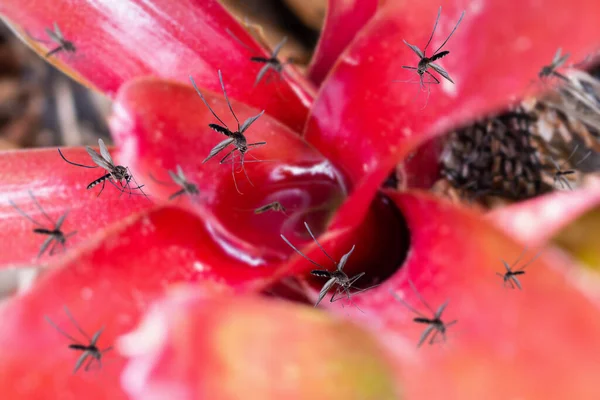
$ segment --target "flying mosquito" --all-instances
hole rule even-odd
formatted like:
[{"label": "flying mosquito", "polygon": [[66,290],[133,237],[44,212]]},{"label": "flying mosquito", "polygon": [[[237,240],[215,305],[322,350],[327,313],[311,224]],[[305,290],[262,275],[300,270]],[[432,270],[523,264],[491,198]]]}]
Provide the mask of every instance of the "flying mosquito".
[{"label": "flying mosquito", "polygon": [[28,215],[16,205],[13,201],[9,200],[10,204],[23,216],[39,227],[32,230],[33,232],[39,234],[48,236],[46,240],[43,243],[38,254],[38,260],[44,253],[50,246],[49,255],[53,256],[58,245],[62,246],[64,252],[66,249],[66,240],[77,233],[77,230],[65,235],[61,228],[69,212],[65,212],[58,220],[56,223],[48,216],[37,201],[32,192],[29,190],[29,194],[36,205],[41,212],[54,227],[52,229],[48,229]]},{"label": "flying mosquito", "polygon": [[275,201],[273,202],[257,208],[254,211],[255,214],[261,214],[265,212],[270,211],[281,212],[286,215],[286,209],[279,201]]},{"label": "flying mosquito", "polygon": [[[231,131],[228,127],[216,114],[209,105],[196,85],[191,75],[190,80],[194,88],[204,103],[212,114],[221,124],[209,124],[209,127],[219,133],[223,134],[229,138],[214,146],[207,158],[202,161],[205,163],[222,151],[228,146],[233,144],[234,148],[230,151],[219,161],[222,165],[231,155],[232,175],[237,192],[242,194],[239,190],[235,177],[235,154],[236,150],[240,153],[241,167],[250,184],[253,185],[248,175],[244,166],[244,158],[250,147],[255,147],[265,145],[266,141],[247,144],[247,140],[243,133],[260,117],[264,114],[264,110],[257,115],[249,118],[241,125],[236,115],[233,110],[225,89],[221,72],[219,69],[218,73],[222,89],[229,108],[237,123],[237,131]],[[257,163],[262,160],[256,160]]]},{"label": "flying mosquito", "polygon": [[538,258],[541,253],[539,253],[535,256],[528,262],[524,264],[521,268],[515,270],[514,268],[518,265],[522,258],[526,254],[527,248],[525,249],[513,264],[509,266],[507,262],[503,260],[501,260],[506,270],[506,273],[495,273],[503,279],[504,285],[506,287],[510,286],[511,290],[515,288],[515,285],[518,289],[522,290],[521,284],[516,276],[525,274],[525,268]]},{"label": "flying mosquito", "polygon": [[102,350],[99,349],[97,345],[99,338],[105,327],[101,328],[91,337],[78,325],[66,306],[63,308],[68,317],[76,328],[87,340],[89,344],[85,345],[58,327],[48,316],[44,316],[47,322],[57,330],[61,334],[72,341],[73,343],[68,346],[69,348],[74,350],[83,351],[76,363],[73,373],[76,373],[81,366],[85,363],[86,359],[88,360],[85,366],[84,370],[87,371],[95,359],[96,359],[101,367],[102,365],[101,359],[103,354],[111,350],[112,346],[106,348]]},{"label": "flying mosquito", "polygon": [[[334,284],[338,285],[329,302],[333,302],[345,297],[350,300],[351,296],[368,290],[377,285],[364,289],[359,289],[352,285],[365,274],[365,271],[351,278],[342,270],[356,247],[354,245],[351,250],[342,257],[339,263],[334,260],[324,249],[318,241],[310,229],[306,221],[304,224],[311,237],[319,247],[324,254],[336,265],[336,270],[332,272],[328,271],[322,266],[309,258],[295,247],[291,243],[282,233],[281,238],[300,255],[307,260],[321,269],[311,271],[312,275],[329,279],[322,288],[319,294],[318,300],[315,305],[316,308],[322,300],[327,294]],[[350,293],[350,288],[358,289],[353,293]]]},{"label": "flying mosquito", "polygon": [[[69,53],[76,53],[76,48],[72,41],[66,40],[59,27],[57,23],[53,22],[54,31],[48,28],[45,28],[46,33],[54,43],[58,44],[58,46],[46,53],[45,56],[47,58],[62,51]],[[31,37],[35,41],[47,44],[49,43],[48,41]]]},{"label": "flying mosquito", "polygon": [[[257,86],[270,69],[272,70],[281,78],[284,66],[288,64],[292,64],[294,62],[293,58],[288,58],[286,62],[281,62],[278,57],[281,50],[288,40],[287,35],[275,46],[269,58],[260,56],[253,56],[249,59],[253,62],[265,64],[258,73],[255,80],[254,86]],[[241,45],[252,53],[256,52],[240,40],[227,28],[228,33]]]},{"label": "flying mosquito", "polygon": [[[169,200],[172,200],[177,197],[186,193],[192,196],[199,194],[199,190],[197,186],[193,183],[189,182],[185,176],[181,167],[178,164],[176,173],[170,170],[169,169],[168,173],[175,184],[176,184],[183,188],[169,196]],[[154,181],[160,184],[169,185],[169,183],[160,181],[156,179],[151,176]]]},{"label": "flying mosquito", "polygon": [[[430,94],[430,84],[438,84],[441,82],[432,73],[428,71],[430,67],[448,81],[454,83],[447,72],[440,66],[434,63],[436,61],[444,57],[449,54],[449,51],[440,51],[451,37],[458,27],[466,12],[463,11],[455,27],[442,44],[434,53],[431,57],[426,57],[426,51],[432,39],[438,24],[441,13],[442,7],[440,6],[432,33],[425,47],[422,52],[417,46],[409,44],[406,40],[403,40],[406,45],[420,58],[417,67],[407,66],[402,66],[402,68],[413,70],[415,70],[419,76],[419,83],[422,92],[425,88],[425,84],[428,84],[427,89],[427,101]],[[424,82],[424,75],[427,74],[430,79]],[[411,81],[392,81],[395,82],[413,82]]]},{"label": "flying mosquito", "polygon": [[571,159],[578,149],[578,144],[573,151],[567,159],[563,162],[559,164],[553,158],[549,158],[556,168],[556,170],[553,175],[554,187],[559,182],[562,190],[566,186],[569,190],[573,190],[566,176],[571,175],[576,173],[576,169],[574,169],[576,167],[582,162],[590,156],[592,152],[590,150],[583,158],[573,165],[573,169],[563,170],[564,165]]},{"label": "flying mosquito", "polygon": [[429,325],[421,335],[417,347],[420,347],[427,339],[431,335],[429,342],[430,345],[434,344],[438,333],[441,334],[443,341],[446,342],[446,334],[447,328],[455,324],[458,320],[454,320],[447,323],[443,322],[441,318],[443,313],[449,302],[449,300],[445,301],[435,312],[419,293],[410,279],[409,284],[416,295],[423,305],[433,314],[433,318],[429,318],[408,304],[408,303],[391,291],[392,296],[407,308],[419,317],[412,318],[414,322]]},{"label": "flying mosquito", "polygon": [[543,66],[539,72],[538,75],[540,79],[544,80],[552,76],[554,76],[568,83],[569,79],[565,76],[558,72],[556,70],[564,64],[571,54],[568,53],[561,57],[561,48],[559,48],[555,54],[551,64]]},{"label": "flying mosquito", "polygon": [[[102,183],[102,187],[97,196],[101,194],[104,189],[106,181],[110,183],[123,193],[125,188],[129,189],[130,196],[132,190],[139,189],[143,195],[147,197],[141,188],[145,185],[137,185],[137,183],[128,169],[129,168],[119,165],[115,165],[102,139],[98,140],[101,155],[99,154],[89,146],[86,146],[86,150],[94,162],[98,166],[88,166],[72,162],[66,159],[62,152],[58,149],[60,156],[69,164],[85,168],[95,168],[100,167],[109,172],[90,183],[87,187],[88,190],[100,183]],[[132,179],[136,183],[137,187],[133,188],[129,186]],[[114,183],[119,181],[120,187]]]}]

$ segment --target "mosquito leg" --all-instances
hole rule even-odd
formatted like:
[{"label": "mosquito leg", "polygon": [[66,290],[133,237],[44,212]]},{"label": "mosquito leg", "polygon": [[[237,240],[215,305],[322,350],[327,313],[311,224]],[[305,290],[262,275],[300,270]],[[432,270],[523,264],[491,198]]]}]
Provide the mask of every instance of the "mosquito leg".
[{"label": "mosquito leg", "polygon": [[251,185],[252,186],[254,186],[251,180],[248,175],[244,165],[244,153],[242,153],[241,156],[241,166],[244,173],[248,181]]},{"label": "mosquito leg", "polygon": [[107,180],[103,180],[101,189],[98,194],[97,197],[99,197],[102,192],[103,191],[105,186],[105,181]]},{"label": "mosquito leg", "polygon": [[235,188],[237,192],[241,195],[244,194],[239,190],[235,176],[235,167],[234,169],[235,164],[236,163],[232,162],[232,171],[231,169],[232,176],[234,183]]}]

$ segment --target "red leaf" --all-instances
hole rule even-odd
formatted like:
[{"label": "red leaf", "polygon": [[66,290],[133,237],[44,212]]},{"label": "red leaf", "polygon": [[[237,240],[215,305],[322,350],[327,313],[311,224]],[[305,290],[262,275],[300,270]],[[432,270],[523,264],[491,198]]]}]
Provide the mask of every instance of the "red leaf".
[{"label": "red leaf", "polygon": [[[564,265],[557,265],[553,249],[548,249],[518,277],[524,290],[504,288],[501,277],[495,274],[505,272],[501,258],[512,264],[523,251],[523,245],[516,243],[476,214],[418,193],[386,192],[405,215],[411,235],[411,248],[408,259],[398,272],[383,284],[351,299],[364,313],[353,311],[352,317],[361,318],[388,347],[404,368],[398,378],[405,382],[407,398],[449,398],[472,399],[541,398],[547,399],[594,398],[600,397],[600,388],[597,384],[598,355],[600,351],[600,322],[598,306],[581,293],[570,280]],[[442,316],[443,322],[459,321],[447,329],[447,344],[415,347],[427,325],[415,323],[412,319],[416,316],[392,296],[392,292],[430,319],[432,313],[419,300],[408,284],[408,279],[412,280],[420,294],[434,311],[446,301],[450,301]],[[330,307],[345,315],[354,309],[340,302]],[[530,248],[522,260],[529,261],[540,249]]]},{"label": "red leaf", "polygon": [[47,398],[48,393],[56,393],[73,398],[100,399],[124,398],[119,381],[119,373],[124,363],[115,351],[105,354],[102,371],[94,373],[79,371],[74,377],[72,373],[78,354],[67,347],[70,342],[49,325],[42,316],[47,315],[64,330],[73,336],[80,337],[65,315],[63,306],[67,306],[83,329],[90,335],[104,326],[99,345],[103,348],[114,344],[117,336],[131,329],[138,321],[141,314],[146,311],[148,302],[161,295],[168,286],[181,282],[197,282],[199,287],[214,293],[230,296],[230,287],[247,290],[264,286],[264,277],[271,269],[250,267],[215,239],[215,229],[210,219],[201,220],[181,209],[163,208],[129,220],[109,231],[85,249],[52,269],[24,296],[12,298],[0,310],[3,327],[0,331],[0,345],[3,349],[0,355],[0,384],[5,398]]},{"label": "red leaf", "polygon": [[[313,88],[303,80],[298,80],[298,73],[287,74],[285,79],[267,85],[264,81],[254,87],[255,77],[263,65],[249,61],[252,55],[268,55],[216,0],[143,0],[83,0],[75,3],[68,0],[4,0],[0,12],[11,22],[18,25],[34,38],[49,40],[45,30],[57,23],[65,38],[73,42],[77,50],[75,55],[58,54],[48,60],[60,60],[59,67],[73,69],[92,85],[113,96],[123,83],[135,77],[153,75],[188,82],[191,74],[200,86],[220,91],[217,70],[221,69],[231,97],[265,110],[298,132],[302,130],[308,109],[311,105]],[[229,34],[228,29],[257,54],[243,47]],[[55,45],[51,42],[43,50],[38,43],[35,48],[43,54]],[[290,71],[295,67],[286,66]]]},{"label": "red leaf", "polygon": [[309,67],[308,74],[309,78],[318,86],[320,85],[339,57],[348,44],[352,41],[360,30],[374,14],[377,8],[378,0],[329,0],[326,17],[319,41]]},{"label": "red leaf", "polygon": [[[599,3],[582,0],[553,0],[543,3],[527,0],[520,3],[516,13],[513,3],[500,1],[472,4],[466,11],[464,19],[445,49],[452,52],[440,62],[457,84],[452,84],[442,79],[442,85],[432,85],[428,106],[423,110],[424,98],[414,99],[419,92],[418,85],[391,81],[415,78],[414,72],[401,68],[405,65],[415,66],[418,60],[413,52],[403,43],[403,39],[421,47],[427,42],[438,11],[439,2],[386,2],[364,28],[360,35],[344,53],[319,94],[306,130],[306,139],[346,174],[359,198],[350,200],[346,206],[351,212],[345,218],[360,219],[369,200],[397,162],[409,151],[430,138],[509,103],[515,97],[521,96],[531,85],[542,65],[547,64],[559,46],[564,46],[565,37],[569,38],[569,50],[573,60],[583,59],[596,45],[593,38],[600,36],[600,25],[586,16],[599,14]],[[439,46],[458,20],[463,7],[449,5],[444,7],[432,47]],[[540,14],[544,16],[544,24],[538,24]]]},{"label": "red leaf", "polygon": [[193,399],[209,398],[217,400],[236,399],[398,399],[389,364],[374,339],[356,326],[330,317],[308,307],[249,297],[219,298],[200,295],[194,288],[172,295],[156,305],[145,318],[137,331],[124,337],[119,343],[119,348],[131,357],[123,376],[124,387],[134,399],[162,398]]},{"label": "red leaf", "polygon": [[600,204],[600,186],[585,188],[570,192],[555,193],[494,210],[488,215],[488,219],[516,239],[531,246],[537,246],[545,243],[562,229],[582,215]]},{"label": "red leaf", "polygon": [[[231,166],[219,164],[219,160],[232,149],[233,144],[204,164],[202,162],[214,146],[227,137],[209,128],[208,123],[218,123],[191,86],[154,79],[140,79],[126,85],[117,97],[114,114],[111,120],[112,131],[122,150],[125,164],[131,166],[141,176],[147,177],[151,174],[160,181],[171,182],[167,170],[174,170],[180,165],[189,181],[199,186],[200,194],[193,203],[185,196],[173,200],[180,205],[185,203],[200,212],[205,209],[214,216],[228,236],[240,246],[259,258],[268,255],[283,262],[291,250],[280,237],[281,232],[295,242],[310,240],[302,224],[306,220],[318,234],[323,231],[328,215],[345,197],[344,189],[337,180],[335,170],[323,157],[287,128],[266,115],[260,116],[245,133],[249,143],[267,141],[266,145],[250,149],[246,157],[245,168],[254,185],[250,185],[243,173],[234,173],[242,195],[236,191]],[[236,124],[222,96],[202,89],[204,95],[216,114],[235,131]],[[174,185],[169,186],[155,183],[150,179],[146,179],[150,192],[165,200],[181,188]],[[234,100],[231,105],[241,123],[260,112]],[[288,216],[272,211],[257,215],[254,209],[277,200],[287,209]],[[252,163],[253,157],[266,162]],[[235,169],[239,168],[239,156]],[[297,238],[296,231],[302,234]]]},{"label": "red leaf", "polygon": [[[115,221],[119,221],[131,214],[151,207],[153,203],[136,192],[131,197],[118,191],[108,183],[100,196],[101,184],[87,191],[86,186],[107,172],[101,169],[87,169],[69,165],[62,160],[56,149],[0,152],[0,185],[3,189],[3,200],[0,204],[0,230],[3,236],[0,246],[0,267],[12,264],[23,264],[36,262],[41,246],[48,236],[34,233],[33,228],[41,228],[20,214],[10,203],[11,201],[46,229],[52,229],[58,218],[68,211],[62,229],[65,234],[74,231],[78,232],[66,240],[66,249],[72,248]],[[63,149],[63,154],[72,161],[87,165],[94,165],[84,148]],[[52,221],[45,218],[30,196],[29,190]],[[40,260],[48,260],[50,247]],[[60,255],[62,248],[58,245],[55,252]]]}]

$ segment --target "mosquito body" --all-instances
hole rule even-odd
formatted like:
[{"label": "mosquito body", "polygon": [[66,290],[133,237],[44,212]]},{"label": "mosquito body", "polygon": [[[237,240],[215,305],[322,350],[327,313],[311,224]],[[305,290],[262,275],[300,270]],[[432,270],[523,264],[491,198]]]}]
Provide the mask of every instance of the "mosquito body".
[{"label": "mosquito body", "polygon": [[[75,45],[70,41],[65,38],[56,22],[53,23],[54,31],[48,28],[44,28],[47,34],[53,42],[59,45],[45,54],[46,59],[47,58],[62,51],[69,53],[75,53],[76,49]],[[49,43],[38,39],[34,39],[43,43]]]},{"label": "mosquito body", "polygon": [[78,325],[66,306],[64,308],[65,312],[70,320],[76,328],[85,338],[88,342],[87,345],[74,338],[74,337],[68,334],[56,325],[48,316],[44,316],[47,322],[57,330],[61,334],[72,341],[73,343],[68,346],[71,349],[83,352],[76,363],[73,373],[76,373],[83,364],[88,360],[84,368],[87,371],[93,362],[97,361],[101,367],[101,361],[103,354],[111,350],[112,346],[106,348],[101,351],[97,345],[97,343],[104,328],[101,328],[91,337]]},{"label": "mosquito body", "polygon": [[[178,164],[176,172],[169,170],[168,173],[174,183],[181,187],[181,189],[169,196],[169,200],[172,200],[186,193],[191,196],[197,195],[200,193],[198,187],[193,183],[187,180],[181,167]],[[157,183],[165,185],[169,185],[169,183],[160,181],[154,178],[151,178]]]},{"label": "mosquito body", "polygon": [[[228,137],[228,138],[218,144],[211,150],[209,155],[202,161],[205,163],[229,146],[233,144],[233,149],[226,154],[220,161],[221,165],[231,156],[232,173],[234,184],[238,193],[242,194],[239,190],[235,177],[235,152],[240,152],[241,168],[250,184],[253,185],[246,171],[244,164],[245,155],[251,147],[258,147],[266,144],[266,142],[259,142],[248,144],[244,134],[247,130],[258,118],[264,114],[264,110],[255,116],[249,118],[241,125],[236,115],[233,110],[225,89],[220,69],[218,72],[221,86],[229,108],[237,123],[237,131],[230,130],[226,124],[219,118],[209,105],[196,85],[192,77],[190,79],[194,88],[204,103],[215,118],[219,121],[221,125],[217,124],[209,124],[210,128]],[[255,161],[260,162],[260,160]]]},{"label": "mosquito body", "polygon": [[[350,278],[343,270],[344,266],[356,247],[354,245],[340,260],[338,264],[324,249],[318,241],[310,229],[306,221],[304,224],[311,237],[319,247],[324,254],[331,260],[336,267],[336,270],[332,272],[328,270],[308,257],[295,247],[291,243],[282,233],[281,238],[300,255],[307,260],[321,269],[311,271],[312,275],[328,279],[322,288],[319,294],[318,300],[315,305],[316,308],[334,285],[338,285],[329,302],[333,302],[345,297],[350,300],[351,296],[365,291],[375,286],[370,287],[366,289],[358,289],[352,285],[366,273],[363,272]],[[357,289],[355,293],[350,293],[351,288]]]},{"label": "mosquito body", "polygon": [[564,165],[571,159],[576,152],[579,146],[575,146],[574,150],[567,159],[563,162],[559,164],[553,158],[549,158],[556,168],[556,170],[553,175],[553,181],[555,188],[558,182],[562,190],[566,186],[570,191],[572,188],[566,176],[575,174],[577,172],[574,168],[578,166],[582,162],[590,156],[591,151],[586,154],[581,160],[574,164],[573,169],[563,170]]},{"label": "mosquito body", "polygon": [[[281,62],[278,57],[281,50],[288,40],[287,35],[276,45],[271,54],[270,57],[257,56],[253,56],[249,59],[253,62],[265,64],[258,73],[255,80],[254,86],[256,87],[268,72],[271,70],[275,72],[277,76],[281,78],[284,66],[288,64],[292,64],[294,62],[292,58],[288,58],[286,62]],[[245,48],[251,52],[256,54],[253,49],[252,49],[240,40],[227,28],[228,33],[239,43]]]},{"label": "mosquito body", "polygon": [[540,79],[545,80],[553,76],[554,76],[568,83],[569,81],[567,77],[556,71],[560,67],[566,62],[570,55],[569,53],[568,53],[561,57],[561,48],[559,48],[555,54],[551,64],[543,66],[539,72],[538,75]]},{"label": "mosquito body", "polygon": [[[115,165],[113,160],[108,151],[102,139],[98,140],[100,150],[100,154],[87,145],[86,150],[92,159],[96,166],[88,166],[81,164],[75,163],[66,159],[62,152],[58,149],[59,154],[67,163],[84,168],[95,168],[100,167],[106,170],[107,173],[90,183],[87,187],[88,190],[101,183],[102,183],[102,187],[98,194],[98,197],[104,189],[106,182],[110,182],[114,186],[123,193],[126,187],[131,195],[131,190],[139,190],[146,196],[144,192],[140,189],[144,186],[137,185],[134,189],[130,187],[130,180],[135,180],[126,167],[119,165]],[[114,183],[116,182],[120,183],[120,188]]]},{"label": "mosquito body", "polygon": [[520,290],[522,290],[522,287],[517,277],[517,276],[525,274],[525,268],[538,258],[541,253],[539,253],[535,256],[528,262],[519,269],[514,269],[520,261],[527,251],[527,247],[513,264],[509,266],[507,262],[503,260],[501,260],[507,272],[501,273],[495,273],[503,279],[504,286],[513,289],[516,287]]},{"label": "mosquito body", "polygon": [[444,343],[446,340],[446,333],[448,328],[459,321],[455,320],[446,323],[442,319],[442,315],[449,302],[447,299],[435,312],[430,306],[421,296],[410,279],[409,283],[413,291],[423,305],[430,311],[433,316],[432,319],[421,313],[391,291],[392,296],[418,317],[413,318],[413,322],[429,325],[421,335],[417,347],[420,347],[427,339],[429,336],[429,344],[432,345],[436,342],[437,335],[440,334]]},{"label": "mosquito body", "polygon": [[29,194],[40,211],[53,226],[53,228],[48,229],[28,215],[15,204],[14,202],[10,201],[10,204],[23,216],[39,227],[33,229],[33,232],[39,234],[48,236],[46,240],[43,243],[38,254],[38,259],[43,255],[48,248],[50,248],[49,252],[50,256],[54,255],[57,246],[61,246],[65,252],[67,239],[77,233],[77,230],[66,235],[61,229],[63,224],[68,214],[68,211],[63,214],[55,223],[45,212],[37,201],[33,194],[30,191]]},{"label": "mosquito body", "polygon": [[[430,94],[430,84],[439,84],[440,80],[433,75],[429,70],[429,67],[451,83],[455,83],[454,82],[445,70],[434,62],[449,54],[449,51],[439,51],[442,49],[458,27],[466,12],[463,11],[455,27],[442,44],[434,53],[431,57],[426,57],[426,52],[435,32],[441,13],[442,7],[440,6],[432,33],[423,51],[421,51],[419,47],[408,43],[405,39],[404,42],[420,59],[416,67],[410,66],[402,66],[402,68],[416,71],[419,76],[419,82],[421,91],[425,90],[425,84],[428,84],[427,89],[427,101]],[[423,77],[427,75],[429,80],[425,81]],[[396,82],[412,82],[410,81],[393,81]]]},{"label": "mosquito body", "polygon": [[286,209],[280,202],[276,201],[274,202],[273,202],[257,208],[254,211],[255,214],[261,214],[265,212],[270,211],[281,212],[286,215]]}]

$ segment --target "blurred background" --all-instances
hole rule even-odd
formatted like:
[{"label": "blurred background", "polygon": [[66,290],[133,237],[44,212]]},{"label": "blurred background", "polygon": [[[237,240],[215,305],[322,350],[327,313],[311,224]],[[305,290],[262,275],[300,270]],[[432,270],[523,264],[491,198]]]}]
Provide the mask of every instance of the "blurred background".
[{"label": "blurred background", "polygon": [[[46,62],[18,39],[4,24],[0,21],[0,151],[28,147],[94,145],[99,137],[110,143],[106,119],[110,111],[110,100],[101,94],[93,92],[70,79]],[[289,38],[286,46],[282,49],[281,58],[285,59],[291,56],[301,66],[308,63],[317,42],[326,11],[327,0],[220,0],[240,21],[246,20],[250,23],[260,25],[271,48],[285,36]]]}]

